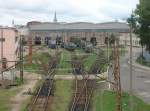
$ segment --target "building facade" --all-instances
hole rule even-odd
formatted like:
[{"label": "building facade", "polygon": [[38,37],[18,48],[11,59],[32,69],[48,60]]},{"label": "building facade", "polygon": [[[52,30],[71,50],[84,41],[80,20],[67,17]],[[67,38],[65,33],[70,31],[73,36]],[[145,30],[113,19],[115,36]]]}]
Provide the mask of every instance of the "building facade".
[{"label": "building facade", "polygon": [[129,26],[125,23],[113,22],[96,24],[92,23],[81,22],[71,23],[47,23],[33,22],[29,22],[27,26],[29,30],[29,37],[33,38],[32,39],[33,44],[37,44],[35,45],[42,44],[47,44],[49,40],[54,40],[58,39],[58,38],[62,40],[62,42],[67,42],[71,40],[73,38],[79,38],[90,42],[95,41],[97,42],[97,45],[104,45],[105,41],[105,38],[113,33],[117,33],[118,36],[119,34],[119,38],[122,39],[124,39],[120,37],[128,37],[129,35]]},{"label": "building facade", "polygon": [[[25,33],[21,35],[24,35],[25,37],[25,41],[31,40],[33,45],[47,45],[51,42],[50,41],[56,40],[60,40],[62,42],[68,42],[73,38],[79,38],[83,40],[85,40],[92,43],[95,42],[96,42],[98,46],[104,46],[105,44],[105,38],[110,36],[112,33],[116,35],[119,39],[120,41],[120,45],[130,45],[130,27],[125,23],[115,22],[97,23],[97,24],[85,22],[64,23],[56,22],[41,22],[33,21],[33,22],[26,23],[28,24],[23,28],[22,29]],[[133,33],[133,38],[132,42],[133,46],[140,46],[139,42],[139,38],[137,38]]]},{"label": "building facade", "polygon": [[0,59],[1,63],[0,64],[0,68],[3,68],[1,67],[6,68],[12,66],[16,63],[12,61],[16,61],[19,54],[19,40],[20,40],[18,31],[14,28],[10,27],[0,27],[0,39],[1,37],[0,46]]}]

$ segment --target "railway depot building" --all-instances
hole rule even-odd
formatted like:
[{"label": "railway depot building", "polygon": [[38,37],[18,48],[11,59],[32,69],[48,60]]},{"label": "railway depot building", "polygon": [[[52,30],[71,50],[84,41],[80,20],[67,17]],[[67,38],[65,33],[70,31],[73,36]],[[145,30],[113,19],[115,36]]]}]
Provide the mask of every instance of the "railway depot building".
[{"label": "railway depot building", "polygon": [[[102,46],[105,44],[105,38],[110,36],[112,33],[116,34],[119,38],[121,46],[122,45],[128,45],[130,44],[129,33],[130,28],[129,27],[126,23],[116,22],[96,23],[98,24],[93,23],[83,22],[65,23],[53,22],[39,22],[33,21],[35,22],[31,22],[27,23],[28,33],[29,34],[28,37],[32,38],[32,44],[37,45],[47,45],[51,42],[50,41],[56,40],[63,42],[69,42],[71,39],[76,38],[80,38],[80,39],[88,41],[92,43],[97,43],[97,45]],[[133,39],[133,46],[139,46],[139,40],[134,34]]]}]

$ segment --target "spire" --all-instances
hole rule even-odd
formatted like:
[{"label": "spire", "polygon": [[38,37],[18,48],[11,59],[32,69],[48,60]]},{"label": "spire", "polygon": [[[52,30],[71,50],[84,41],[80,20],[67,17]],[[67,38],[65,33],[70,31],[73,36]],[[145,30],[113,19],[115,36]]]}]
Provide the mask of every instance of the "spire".
[{"label": "spire", "polygon": [[13,28],[15,24],[14,21],[15,20],[12,20],[12,24]]},{"label": "spire", "polygon": [[54,18],[53,22],[56,23],[57,23],[57,15],[55,10]]}]

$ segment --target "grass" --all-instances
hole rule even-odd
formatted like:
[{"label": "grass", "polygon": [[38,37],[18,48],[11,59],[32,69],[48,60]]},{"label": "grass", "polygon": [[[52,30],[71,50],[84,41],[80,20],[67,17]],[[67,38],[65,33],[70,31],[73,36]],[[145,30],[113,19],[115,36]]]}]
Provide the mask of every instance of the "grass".
[{"label": "grass", "polygon": [[21,90],[22,89],[13,88],[11,89],[0,89],[0,111],[10,111],[11,107],[11,100],[10,99],[17,94],[17,92]]},{"label": "grass", "polygon": [[[21,106],[21,111],[27,111],[27,108],[31,101],[32,101],[33,97],[34,96],[30,96],[27,100],[25,100],[23,104]],[[36,84],[32,90],[34,94],[35,92],[36,94],[37,89],[42,85],[43,81],[44,80],[39,80]]]},{"label": "grass", "polygon": [[120,56],[124,56],[125,55],[127,51],[125,47],[121,47],[120,50]]},{"label": "grass", "polygon": [[141,54],[137,59],[136,62],[144,66],[150,67],[150,62],[147,62],[145,58],[144,57],[143,58]]},{"label": "grass", "polygon": [[59,69],[57,71],[58,76],[60,74],[64,74],[65,75],[69,73],[71,73],[72,69],[71,68],[71,62],[70,64],[71,60],[71,57],[70,52],[64,49],[62,49],[61,57],[59,65]]},{"label": "grass", "polygon": [[[126,47],[122,46],[120,46],[119,49],[120,56],[124,56],[127,50],[126,51]],[[105,48],[101,48],[105,51],[106,55],[107,55],[108,52],[110,56],[112,54],[112,50],[114,50],[114,48],[112,47],[108,48],[110,49]]]},{"label": "grass", "polygon": [[85,58],[84,62],[84,66],[86,71],[89,71],[91,67],[94,63],[96,60],[97,55],[95,54],[89,53],[91,54],[87,56],[89,57]]},{"label": "grass", "polygon": [[[109,91],[104,91],[104,93],[102,94],[99,92],[96,93],[93,99],[94,100],[93,111],[115,111],[116,109],[116,96],[115,92]],[[141,100],[136,97],[133,97],[133,111],[150,111],[150,105],[149,105],[145,103]],[[121,111],[131,111],[129,107],[129,95],[127,93],[123,93],[122,98],[122,108],[123,110]]]},{"label": "grass", "polygon": [[58,80],[59,81],[55,81],[55,91],[53,101],[52,107],[52,111],[68,111],[69,105],[71,101],[73,91],[72,88],[72,82],[74,81],[70,81]]},{"label": "grass", "polygon": [[28,83],[27,82],[26,78],[25,80],[24,78],[23,83],[18,76],[17,78],[16,76],[15,80],[15,84],[18,86]]},{"label": "grass", "polygon": [[[42,61],[42,63],[47,64],[50,56],[48,53],[35,53],[35,55],[34,53],[32,57],[33,61],[39,60],[37,61]],[[26,64],[28,63],[24,64],[24,70],[28,71],[29,72],[33,72],[38,73],[40,69],[41,70],[42,69],[41,65],[34,62],[31,64]],[[25,57],[25,60],[27,60],[27,57]]]}]

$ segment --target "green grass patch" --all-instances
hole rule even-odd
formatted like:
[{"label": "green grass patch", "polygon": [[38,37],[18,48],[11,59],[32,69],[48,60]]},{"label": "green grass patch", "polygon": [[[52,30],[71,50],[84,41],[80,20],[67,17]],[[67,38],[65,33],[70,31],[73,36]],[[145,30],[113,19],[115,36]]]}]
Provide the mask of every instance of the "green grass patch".
[{"label": "green grass patch", "polygon": [[23,83],[18,76],[17,78],[16,76],[14,83],[15,82],[16,85],[19,86],[27,83],[27,79],[23,79]]},{"label": "green grass patch", "polygon": [[[39,73],[40,71],[38,70],[43,70],[42,67],[42,65],[35,62],[36,61],[42,61],[42,63],[47,64],[48,64],[48,61],[50,57],[49,53],[45,53],[47,52],[43,53],[37,53],[33,54],[32,59],[33,63],[31,64],[25,63],[24,66],[24,70],[28,71],[29,72]],[[25,57],[26,62],[27,61],[27,57]]]},{"label": "green grass patch", "polygon": [[[93,99],[94,100],[93,107],[93,111],[115,111],[116,109],[116,96],[115,92],[109,91],[104,91],[104,93],[103,94],[99,92],[96,92],[96,93]],[[143,102],[143,101],[138,98],[134,96],[133,99],[133,111],[150,111],[150,105],[147,104]],[[129,95],[127,93],[123,93],[122,96],[122,111],[131,111],[129,107]]]},{"label": "green grass patch", "polygon": [[88,57],[86,59],[85,57],[84,63],[84,67],[86,71],[89,71],[91,67],[94,63],[96,60],[97,55],[93,53],[89,53]]},{"label": "green grass patch", "polygon": [[11,100],[10,99],[17,94],[17,92],[21,90],[22,89],[13,88],[11,89],[0,89],[0,111],[10,111],[11,109]]},{"label": "green grass patch", "polygon": [[124,56],[125,55],[127,51],[125,47],[121,47],[120,50],[120,56]]},{"label": "green grass patch", "polygon": [[68,110],[71,100],[73,91],[72,87],[73,81],[69,81],[60,80],[56,81],[55,82],[55,89],[53,101],[52,107],[52,111],[68,111],[69,109]]},{"label": "green grass patch", "polygon": [[82,55],[86,54],[84,50],[85,49],[77,48],[75,51],[77,56],[81,57],[79,56]]},{"label": "green grass patch", "polygon": [[68,74],[72,72],[71,65],[70,61],[71,63],[71,57],[70,52],[64,49],[62,49],[62,51],[59,65],[59,69],[57,70],[57,74],[63,74],[61,75],[65,74],[64,75]]}]

